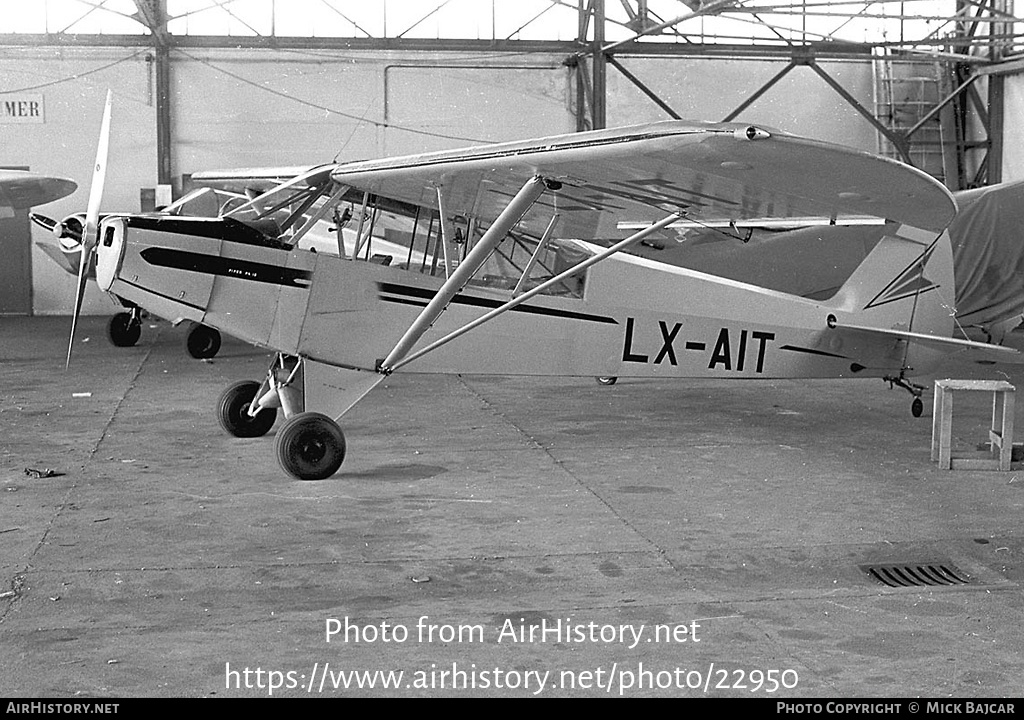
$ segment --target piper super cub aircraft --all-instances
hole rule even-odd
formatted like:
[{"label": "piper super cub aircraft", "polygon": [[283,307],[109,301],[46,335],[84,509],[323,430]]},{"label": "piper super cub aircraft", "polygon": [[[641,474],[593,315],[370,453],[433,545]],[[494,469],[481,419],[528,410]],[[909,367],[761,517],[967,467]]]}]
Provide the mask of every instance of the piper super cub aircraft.
[{"label": "piper super cub aircraft", "polygon": [[[97,215],[105,154],[98,158],[79,271],[79,302],[86,266],[96,252],[96,278],[100,288],[166,317],[184,317],[277,352],[265,378],[232,384],[217,403],[220,423],[232,435],[251,438],[269,433],[280,408],[286,419],[276,434],[276,453],[283,470],[299,479],[321,479],[336,473],[345,457],[345,439],[337,420],[385,377],[408,367],[420,372],[683,378],[819,378],[882,377],[911,391],[919,407],[922,388],[909,382],[952,353],[971,353],[981,360],[1011,361],[1021,355],[1010,348],[953,337],[953,260],[946,228],[958,209],[947,189],[919,170],[877,156],[752,125],[667,122],[396,158],[315,166],[216,218],[140,215]],[[891,228],[832,298],[813,300],[621,253],[677,221],[724,226],[771,218],[844,224],[874,222]],[[334,220],[335,252],[310,250],[307,235],[326,218]],[[253,181],[277,175],[272,171],[234,174]],[[586,242],[586,238],[620,238],[608,248]],[[639,223],[636,230],[618,231],[622,222]]]}]

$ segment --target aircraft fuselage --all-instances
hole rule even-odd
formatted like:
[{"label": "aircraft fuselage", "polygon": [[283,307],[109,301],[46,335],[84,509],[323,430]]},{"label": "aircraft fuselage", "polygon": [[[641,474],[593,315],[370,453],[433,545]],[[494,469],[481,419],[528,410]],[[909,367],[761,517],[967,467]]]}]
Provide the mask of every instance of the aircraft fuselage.
[{"label": "aircraft fuselage", "polygon": [[[695,378],[812,378],[895,375],[907,370],[924,372],[940,355],[908,357],[905,341],[839,332],[829,327],[829,316],[854,317],[864,311],[856,299],[841,294],[826,302],[818,302],[632,256],[616,256],[587,270],[580,297],[540,295],[408,365],[411,371],[429,372]],[[332,366],[373,371],[443,283],[443,278],[393,266],[256,242],[239,242],[221,220],[164,221],[128,216],[107,219],[100,237],[98,276],[101,287],[161,314],[195,320],[254,344]],[[509,299],[509,289],[471,286],[455,297],[428,334],[424,343],[466,323]],[[910,264],[923,250],[922,244],[895,237],[888,240]],[[889,313],[886,327],[922,330],[920,323],[911,328],[912,314]],[[890,275],[903,269],[890,262]],[[892,278],[876,278],[880,288]]]}]

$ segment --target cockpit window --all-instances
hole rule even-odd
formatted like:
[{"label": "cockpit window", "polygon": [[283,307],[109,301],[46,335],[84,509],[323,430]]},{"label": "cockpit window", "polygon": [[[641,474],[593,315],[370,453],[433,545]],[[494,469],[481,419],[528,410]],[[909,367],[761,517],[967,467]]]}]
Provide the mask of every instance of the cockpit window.
[{"label": "cockpit window", "polygon": [[[197,188],[164,210],[171,215],[233,219],[261,232],[266,242],[284,248],[295,247],[398,268],[416,273],[444,277],[446,265],[444,235],[437,210],[350,189],[338,198],[335,187],[328,183],[322,186],[286,185],[261,195],[236,193],[210,188]],[[546,240],[515,230],[510,232],[470,281],[470,285],[520,292],[525,292],[581,262],[589,253],[572,241],[550,238]],[[485,232],[488,226],[472,218],[456,217],[449,218],[448,262],[456,267]],[[582,298],[585,273],[547,287],[545,294]]]}]

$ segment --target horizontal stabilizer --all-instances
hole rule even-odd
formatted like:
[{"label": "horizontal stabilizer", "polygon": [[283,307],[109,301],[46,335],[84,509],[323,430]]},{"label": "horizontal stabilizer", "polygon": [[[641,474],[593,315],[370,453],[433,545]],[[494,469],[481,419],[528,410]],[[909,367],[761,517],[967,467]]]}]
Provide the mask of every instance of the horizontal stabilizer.
[{"label": "horizontal stabilizer", "polygon": [[959,351],[969,352],[972,360],[1020,364],[1024,364],[1024,353],[1012,348],[964,339],[938,336],[922,333],[837,322],[831,322],[829,326],[842,331],[852,331],[884,336],[919,344],[948,353]]}]

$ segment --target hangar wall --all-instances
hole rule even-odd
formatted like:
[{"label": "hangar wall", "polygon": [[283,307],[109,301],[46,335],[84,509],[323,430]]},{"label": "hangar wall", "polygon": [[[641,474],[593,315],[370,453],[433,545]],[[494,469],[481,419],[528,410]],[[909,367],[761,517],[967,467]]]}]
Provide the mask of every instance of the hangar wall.
[{"label": "hangar wall", "polygon": [[[203,169],[304,164],[421,152],[488,141],[500,141],[572,132],[577,124],[573,115],[574,79],[561,54],[433,53],[189,49],[172,52],[172,169],[175,179]],[[138,211],[140,190],[157,184],[155,82],[150,51],[145,48],[75,48],[0,48],[0,93],[35,93],[44,98],[45,123],[2,125],[0,165],[28,165],[35,171],[71,177],[80,183],[76,194],[39,210],[56,218],[86,208],[104,96],[108,86],[115,94],[111,157],[102,209]],[[786,60],[630,57],[619,59],[683,117],[701,120],[720,120],[784,67]],[[873,127],[808,68],[796,68],[738,118],[871,151],[877,150]],[[608,70],[608,126],[667,119],[665,113],[614,68]],[[33,249],[34,313],[69,314],[73,305],[73,282],[38,249]],[[873,104],[872,66],[868,61],[821,61],[820,66],[868,108]],[[93,287],[86,296],[85,313],[110,313],[115,307]],[[41,230],[33,228],[35,242],[49,240]]]},{"label": "hangar wall", "polygon": [[[0,93],[43,97],[43,122],[0,124],[0,164],[26,166],[37,172],[67,177],[76,181],[80,188],[68,197],[35,210],[57,219],[86,209],[106,91],[110,87],[118,100],[111,132],[111,160],[102,210],[139,209],[139,187],[152,187],[156,181],[155,148],[155,98],[147,52],[136,48],[73,50],[0,48]],[[34,314],[70,314],[74,304],[75,284],[70,277],[35,246],[32,251]],[[84,312],[113,312],[113,302],[94,287],[88,288]],[[46,233],[33,225],[33,242],[53,242]]]},{"label": "hangar wall", "polygon": [[1013,141],[1013,137],[1019,128],[1019,124],[1016,120],[1024,117],[1024,74],[1012,74],[1006,76],[1004,80],[1004,130],[1005,138],[1003,144],[1003,181],[1024,179],[1024,145]]}]

